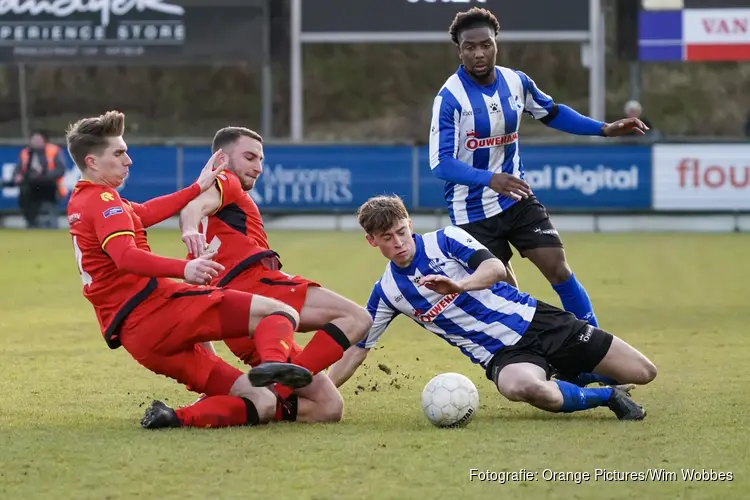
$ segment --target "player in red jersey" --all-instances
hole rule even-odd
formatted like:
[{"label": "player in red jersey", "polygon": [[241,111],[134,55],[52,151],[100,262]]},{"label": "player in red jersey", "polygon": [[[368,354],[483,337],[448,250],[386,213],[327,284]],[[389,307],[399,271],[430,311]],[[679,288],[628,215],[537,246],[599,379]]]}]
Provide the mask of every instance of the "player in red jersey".
[{"label": "player in red jersey", "polygon": [[311,385],[292,394],[292,388],[276,385],[280,405],[275,418],[284,420],[309,421],[339,420],[343,409],[343,403],[337,389],[322,371],[341,358],[346,349],[363,338],[372,323],[369,313],[361,306],[300,276],[293,276],[281,271],[279,255],[270,248],[258,208],[248,193],[262,172],[263,144],[261,135],[242,127],[227,127],[216,132],[212,146],[213,151],[224,150],[229,157],[227,170],[217,178],[216,188],[207,190],[189,204],[181,213],[182,235],[190,255],[198,255],[209,249],[218,251],[215,259],[226,268],[213,283],[218,286],[265,296],[280,300],[295,309],[300,315],[299,331],[317,331],[303,350],[297,346],[291,334],[279,331],[277,336],[256,334],[253,339],[226,339],[225,343],[234,354],[251,366],[267,361],[290,361],[310,370],[316,377]]},{"label": "player in red jersey", "polygon": [[[167,258],[151,254],[144,229],[177,214],[187,203],[212,186],[226,166],[226,154],[217,150],[193,185],[176,193],[140,204],[123,201],[116,190],[126,178],[132,163],[123,139],[124,115],[114,110],[98,117],[85,118],[69,127],[66,138],[69,152],[82,174],[69,201],[68,216],[76,260],[83,283],[83,293],[93,306],[104,338],[111,350],[122,346],[137,362],[155,373],[171,378],[209,396],[199,403],[176,411],[155,400],[140,423],[147,428],[186,426],[209,427],[236,425],[254,425],[271,421],[276,411],[276,396],[267,388],[254,386],[248,376],[203,348],[200,343],[233,338],[246,338],[269,331],[287,331],[290,336],[298,323],[298,313],[292,308],[275,300],[236,291],[203,286],[225,269],[208,254],[189,261]],[[297,387],[309,386],[313,377],[307,369],[287,363],[272,363],[253,368],[255,375],[267,384],[279,382]],[[166,278],[184,278],[187,283],[180,283]]]}]

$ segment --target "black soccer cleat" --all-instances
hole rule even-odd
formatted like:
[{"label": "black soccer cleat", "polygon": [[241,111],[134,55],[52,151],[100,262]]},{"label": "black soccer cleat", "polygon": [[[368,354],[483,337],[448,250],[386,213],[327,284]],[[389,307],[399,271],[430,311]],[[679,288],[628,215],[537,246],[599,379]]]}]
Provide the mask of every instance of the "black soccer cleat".
[{"label": "black soccer cleat", "polygon": [[622,421],[631,420],[639,421],[644,419],[646,415],[646,411],[639,405],[631,399],[629,393],[618,387],[612,387],[613,393],[606,405],[614,412],[618,419]]},{"label": "black soccer cleat", "polygon": [[164,403],[160,401],[154,400],[149,408],[147,408],[144,416],[141,421],[141,426],[146,429],[172,428],[181,426],[180,420],[178,418],[175,411]]},{"label": "black soccer cleat", "polygon": [[258,387],[263,387],[277,383],[289,387],[293,389],[297,389],[305,387],[312,383],[313,377],[312,373],[306,368],[291,363],[271,362],[265,362],[251,369],[248,373],[248,377],[252,385]]}]

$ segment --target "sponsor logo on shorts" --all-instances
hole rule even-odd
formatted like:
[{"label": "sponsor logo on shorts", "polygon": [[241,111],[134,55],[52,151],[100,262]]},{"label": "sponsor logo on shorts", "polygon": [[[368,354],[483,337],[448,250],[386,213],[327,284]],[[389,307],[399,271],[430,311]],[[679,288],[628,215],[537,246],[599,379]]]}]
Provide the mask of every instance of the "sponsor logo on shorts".
[{"label": "sponsor logo on shorts", "polygon": [[593,327],[589,325],[587,326],[586,326],[585,330],[579,334],[579,341],[583,343],[585,343],[589,341],[592,335],[593,331]]},{"label": "sponsor logo on shorts", "polygon": [[[116,207],[111,207],[104,211],[103,214],[104,218],[108,218],[111,216],[124,213],[123,212],[123,208],[118,206],[114,206]],[[104,193],[107,194],[109,193]]]},{"label": "sponsor logo on shorts", "polygon": [[442,297],[438,302],[427,311],[423,313],[421,310],[414,310],[414,316],[419,322],[426,323],[430,323],[436,319],[441,314],[453,303],[460,294],[454,293]]},{"label": "sponsor logo on shorts", "polygon": [[556,229],[546,229],[542,230],[542,229],[538,227],[533,230],[535,233],[542,234],[558,236],[560,235]]},{"label": "sponsor logo on shorts", "polygon": [[474,151],[478,149],[482,149],[500,147],[516,142],[518,138],[518,132],[512,132],[514,133],[482,138],[478,138],[472,133],[468,134],[464,144],[465,148],[469,151]]}]

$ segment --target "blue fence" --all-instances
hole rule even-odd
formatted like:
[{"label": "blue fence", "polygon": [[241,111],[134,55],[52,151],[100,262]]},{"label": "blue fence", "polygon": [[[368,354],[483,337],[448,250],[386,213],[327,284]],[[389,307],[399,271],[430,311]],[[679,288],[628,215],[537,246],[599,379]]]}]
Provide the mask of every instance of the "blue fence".
[{"label": "blue fence", "polygon": [[[433,176],[429,167],[427,147],[393,146],[281,146],[267,145],[264,173],[252,194],[263,211],[286,212],[351,212],[372,195],[384,193],[398,193],[412,210],[442,210],[446,208],[443,182]],[[643,145],[584,145],[559,146],[527,145],[522,148],[523,164],[527,179],[538,197],[551,211],[622,211],[649,210],[652,205],[652,147]],[[120,192],[123,197],[136,201],[143,201],[184,187],[194,180],[210,154],[209,146],[131,146],[130,153],[134,161],[130,175]],[[10,182],[20,147],[0,147],[0,162],[3,180]],[[17,189],[5,187],[0,198],[0,210],[17,210]],[[77,172],[71,165],[66,180],[70,186],[77,180]]]}]

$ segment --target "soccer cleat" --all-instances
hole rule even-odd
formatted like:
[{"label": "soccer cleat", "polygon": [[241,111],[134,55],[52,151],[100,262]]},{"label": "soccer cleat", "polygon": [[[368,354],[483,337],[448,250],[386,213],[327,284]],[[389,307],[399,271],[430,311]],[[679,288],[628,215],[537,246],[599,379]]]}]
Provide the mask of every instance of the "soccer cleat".
[{"label": "soccer cleat", "polygon": [[618,387],[612,387],[613,392],[611,397],[607,403],[608,408],[613,411],[619,420],[643,420],[646,415],[646,411],[639,405],[630,398],[629,393]]},{"label": "soccer cleat", "polygon": [[263,387],[277,383],[293,389],[303,388],[312,383],[313,377],[312,373],[305,368],[291,363],[271,362],[265,362],[253,368],[248,373],[248,377],[252,385],[258,387]]},{"label": "soccer cleat", "polygon": [[147,410],[141,422],[141,426],[146,429],[154,429],[176,427],[180,427],[181,423],[174,410],[162,402],[154,400]]}]

